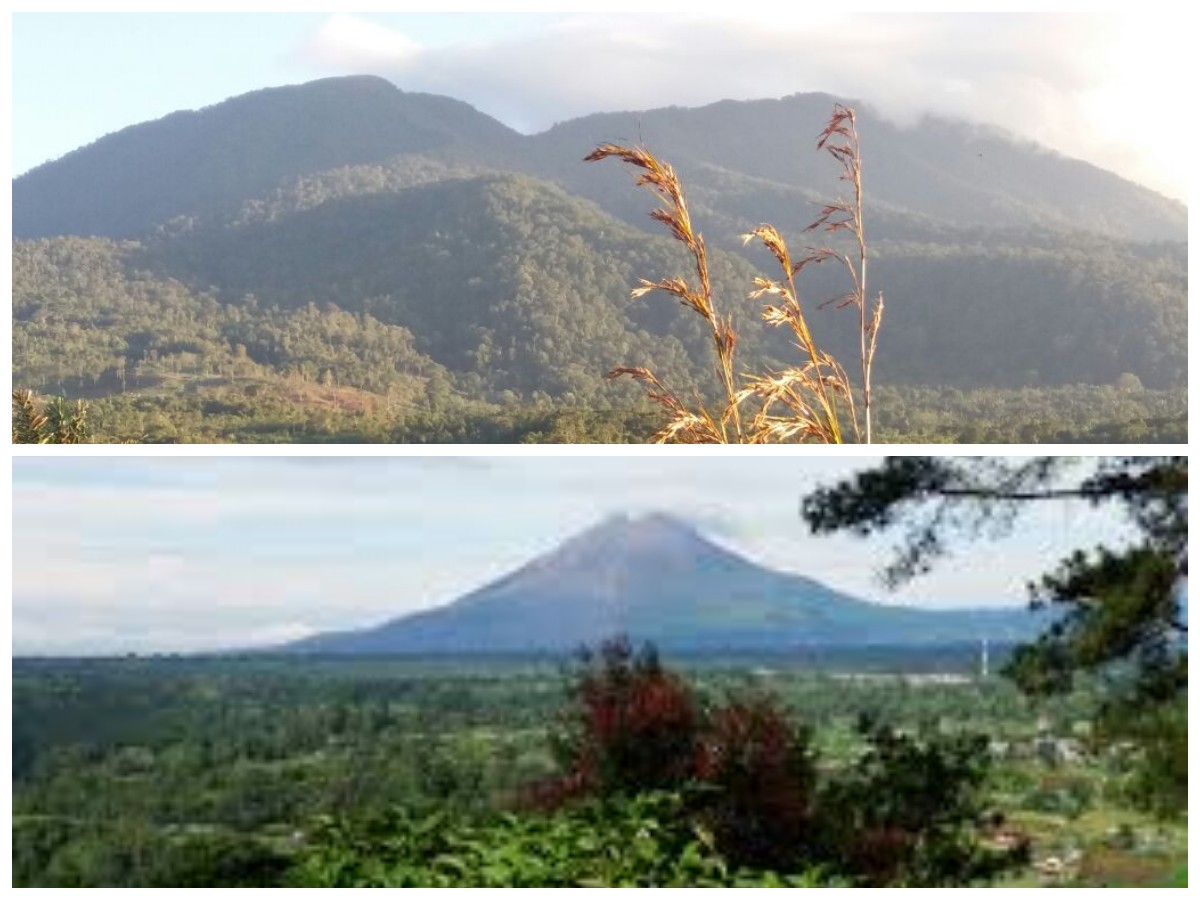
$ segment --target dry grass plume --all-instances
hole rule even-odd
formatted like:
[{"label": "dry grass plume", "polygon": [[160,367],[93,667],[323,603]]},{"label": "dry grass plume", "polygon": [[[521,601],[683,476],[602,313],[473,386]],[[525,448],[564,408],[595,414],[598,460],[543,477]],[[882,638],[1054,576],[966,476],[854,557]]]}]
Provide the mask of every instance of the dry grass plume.
[{"label": "dry grass plume", "polygon": [[[607,377],[631,377],[642,383],[649,399],[665,410],[669,420],[652,438],[657,442],[706,443],[843,442],[843,410],[856,439],[871,442],[870,376],[883,309],[882,293],[868,313],[867,294],[867,248],[863,229],[861,160],[854,110],[837,105],[816,146],[832,155],[842,167],[840,178],[853,186],[853,199],[826,204],[806,231],[832,234],[846,230],[856,240],[856,249],[842,254],[827,246],[807,247],[803,256],[794,260],[783,237],[772,225],[762,224],[742,238],[748,243],[758,239],[781,266],[779,279],[755,277],[750,299],[769,298],[761,316],[767,325],[789,327],[803,356],[799,366],[761,374],[736,374],[735,354],[737,343],[733,314],[718,311],[711,287],[706,247],[702,235],[693,228],[682,185],[674,169],[643,148],[603,144],[586,157],[587,162],[615,158],[638,170],[637,184],[656,193],[661,204],[649,214],[687,248],[693,262],[694,278],[672,277],[654,281],[641,279],[631,295],[636,298],[657,290],[672,296],[706,321],[713,341],[716,373],[723,392],[720,409],[710,409],[699,399],[690,405],[646,367],[617,367]],[[841,364],[815,344],[795,281],[805,267],[829,260],[841,261],[850,275],[853,291],[827,302],[859,310],[862,403],[865,434],[861,430],[851,382]]]}]

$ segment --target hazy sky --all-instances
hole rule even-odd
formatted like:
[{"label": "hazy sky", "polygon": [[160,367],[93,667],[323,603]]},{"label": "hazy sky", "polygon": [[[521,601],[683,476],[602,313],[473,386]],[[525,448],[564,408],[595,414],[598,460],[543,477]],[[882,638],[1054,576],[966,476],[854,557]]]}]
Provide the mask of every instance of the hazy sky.
[{"label": "hazy sky", "polygon": [[1119,535],[1122,527],[1115,517],[1057,503],[1026,519],[1015,537],[960,554],[899,594],[887,594],[875,577],[893,541],[810,537],[798,515],[799,498],[819,483],[831,481],[871,462],[867,459],[756,457],[509,457],[71,458],[21,457],[13,459],[13,650],[15,654],[188,650],[267,644],[321,630],[363,626],[451,599],[511,570],[609,514],[665,510],[690,521],[711,538],[761,563],[805,574],[869,599],[937,606],[1024,602],[1024,585],[1071,548]]},{"label": "hazy sky", "polygon": [[816,89],[862,100],[905,124],[930,111],[990,122],[1184,200],[1193,144],[1187,116],[1193,101],[1183,79],[1190,70],[1192,26],[1182,4],[1172,14],[1138,5],[1125,14],[950,14],[813,12],[810,5],[739,4],[732,13],[559,13],[17,14],[13,16],[13,175],[120,128],[179,109],[207,105],[249,90],[344,73],[380,73],[405,89],[454,95],[522,131],[542,130],[558,120],[597,111],[768,97]]}]

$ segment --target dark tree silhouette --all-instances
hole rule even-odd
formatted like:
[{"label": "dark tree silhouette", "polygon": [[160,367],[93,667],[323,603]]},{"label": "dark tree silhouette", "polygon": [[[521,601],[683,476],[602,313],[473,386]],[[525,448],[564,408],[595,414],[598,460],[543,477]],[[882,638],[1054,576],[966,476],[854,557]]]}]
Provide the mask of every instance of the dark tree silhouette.
[{"label": "dark tree silhouette", "polygon": [[1097,717],[1104,733],[1138,743],[1143,761],[1138,781],[1139,799],[1162,813],[1186,810],[1187,578],[1187,458],[1183,456],[1088,458],[1042,457],[1024,461],[988,458],[898,457],[831,487],[819,489],[802,501],[802,514],[815,534],[847,530],[860,535],[900,528],[905,532],[897,556],[884,572],[892,585],[923,573],[960,538],[1003,533],[1013,527],[1021,513],[1034,504],[1078,500],[1096,508],[1117,506],[1136,528],[1136,537],[1123,547],[1080,548],[1030,586],[1033,605],[1060,612],[1038,640],[1018,648],[1006,671],[1031,696],[1068,692],[1079,673],[1099,673],[1106,676],[1107,693]]}]

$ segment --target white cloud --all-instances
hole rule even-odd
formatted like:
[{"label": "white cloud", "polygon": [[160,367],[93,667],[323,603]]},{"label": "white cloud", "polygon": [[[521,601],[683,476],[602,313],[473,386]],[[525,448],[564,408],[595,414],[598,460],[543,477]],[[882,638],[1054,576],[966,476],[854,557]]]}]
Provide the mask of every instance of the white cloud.
[{"label": "white cloud", "polygon": [[356,68],[364,66],[372,68],[405,69],[418,63],[422,55],[421,45],[395,30],[356,16],[338,13],[330,16],[297,51],[299,57],[320,65],[335,68]]},{"label": "white cloud", "polygon": [[802,91],[824,91],[865,101],[903,125],[931,112],[992,123],[1181,198],[1186,198],[1186,167],[1190,158],[1190,134],[1178,119],[1190,103],[1183,80],[1188,30],[1183,23],[1139,14],[815,14],[797,5],[793,16],[774,9],[760,16],[744,8],[728,15],[588,14],[569,15],[529,33],[423,48],[397,30],[358,16],[332,16],[295,52],[311,68],[334,72],[374,72],[391,78],[404,89],[446,94],[467,101],[521,131],[537,131],[561,120],[594,112],[781,96]]}]

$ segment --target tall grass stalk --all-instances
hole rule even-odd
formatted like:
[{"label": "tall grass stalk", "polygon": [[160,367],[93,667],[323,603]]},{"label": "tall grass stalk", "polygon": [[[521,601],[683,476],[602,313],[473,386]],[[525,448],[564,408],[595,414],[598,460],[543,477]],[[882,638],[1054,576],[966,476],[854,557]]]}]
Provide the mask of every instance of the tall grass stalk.
[{"label": "tall grass stalk", "polygon": [[[739,388],[735,362],[737,339],[733,315],[719,313],[713,296],[704,239],[693,227],[680,181],[674,169],[643,148],[604,143],[586,157],[587,162],[615,158],[639,170],[637,185],[648,187],[658,195],[661,205],[650,213],[689,251],[695,270],[695,282],[677,276],[656,281],[641,279],[631,294],[635,299],[657,290],[672,296],[704,319],[712,336],[717,377],[723,393],[720,411],[710,410],[699,396],[691,406],[646,367],[617,367],[607,377],[630,376],[642,383],[650,399],[665,409],[669,421],[653,436],[656,442],[711,443],[762,443],[792,441],[843,443],[842,407],[843,403],[857,440],[862,440],[851,383],[841,364],[814,341],[795,281],[805,267],[832,259],[842,261],[849,273],[855,290],[828,302],[859,308],[862,401],[867,442],[871,441],[870,376],[883,309],[882,293],[868,315],[866,297],[867,249],[863,230],[861,160],[853,110],[838,105],[817,143],[842,165],[841,179],[854,185],[854,201],[837,200],[825,206],[806,231],[849,232],[857,239],[857,261],[826,246],[808,248],[801,259],[794,262],[784,239],[774,227],[764,223],[742,238],[746,243],[758,239],[779,263],[782,275],[776,280],[756,276],[750,298],[777,297],[764,308],[761,316],[768,325],[789,327],[804,358],[800,366],[758,375],[742,374]],[[743,418],[742,407],[753,400],[758,411]]]},{"label": "tall grass stalk", "polygon": [[632,297],[638,298],[656,290],[664,291],[701,316],[709,327],[715,352],[717,374],[724,393],[724,408],[719,415],[713,415],[700,400],[693,412],[652,373],[643,367],[618,367],[608,374],[609,379],[626,375],[643,382],[650,398],[666,408],[672,419],[655,437],[660,443],[675,439],[688,443],[742,443],[746,437],[742,427],[735,377],[734,356],[736,341],[732,315],[721,316],[716,309],[710,280],[706,248],[702,235],[694,231],[681,184],[672,166],[661,162],[645,149],[605,144],[586,157],[586,162],[615,157],[641,171],[637,181],[638,186],[646,186],[658,194],[662,205],[650,213],[651,217],[665,225],[675,239],[687,248],[694,264],[697,282],[693,285],[680,276],[654,282],[639,278],[639,287],[632,291]]},{"label": "tall grass stalk", "polygon": [[854,290],[837,301],[838,306],[855,306],[859,315],[860,361],[862,382],[861,391],[866,443],[872,443],[871,408],[871,374],[884,307],[882,291],[878,292],[873,306],[868,313],[867,269],[868,253],[863,224],[863,196],[861,151],[854,110],[837,104],[830,120],[818,141],[818,149],[824,149],[838,161],[842,169],[839,179],[852,184],[853,201],[838,200],[824,207],[817,218],[805,231],[823,230],[826,234],[846,230],[854,237],[857,247],[857,260],[847,254],[840,254],[827,246],[811,251],[801,265],[807,261],[820,262],[826,259],[835,259],[842,262],[852,281]]}]

